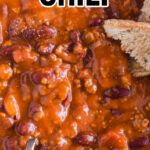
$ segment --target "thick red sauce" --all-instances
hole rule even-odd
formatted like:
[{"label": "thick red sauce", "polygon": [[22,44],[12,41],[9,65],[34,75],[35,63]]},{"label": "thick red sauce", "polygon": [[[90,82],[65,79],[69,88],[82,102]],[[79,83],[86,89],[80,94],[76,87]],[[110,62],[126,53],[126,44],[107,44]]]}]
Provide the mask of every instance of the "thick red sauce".
[{"label": "thick red sauce", "polygon": [[140,148],[146,150],[150,149],[149,139],[150,127],[149,117],[150,107],[150,82],[149,77],[138,79],[133,78],[129,70],[128,61],[128,57],[121,50],[119,42],[107,38],[102,26],[105,19],[113,18],[130,19],[136,20],[139,15],[143,0],[110,0],[110,8],[99,8],[42,8],[37,0],[0,0],[0,41],[1,45],[0,50],[0,150],[16,150],[25,149],[27,142],[30,138],[37,138],[39,141],[38,150],[92,150],[124,150]]}]

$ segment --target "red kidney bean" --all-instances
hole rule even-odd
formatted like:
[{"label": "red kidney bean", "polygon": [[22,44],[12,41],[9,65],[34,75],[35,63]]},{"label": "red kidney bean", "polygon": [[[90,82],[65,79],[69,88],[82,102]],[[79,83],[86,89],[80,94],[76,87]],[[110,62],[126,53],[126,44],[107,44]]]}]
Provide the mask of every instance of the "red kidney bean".
[{"label": "red kidney bean", "polygon": [[40,39],[41,38],[43,37],[44,38],[53,38],[57,36],[57,31],[55,27],[43,25],[39,28],[38,27],[37,33]]},{"label": "red kidney bean", "polygon": [[30,121],[22,121],[18,123],[15,128],[17,134],[21,135],[22,136],[30,135],[34,134],[35,130],[36,130],[36,126],[34,125],[35,124]]},{"label": "red kidney bean", "polygon": [[130,89],[129,89],[122,87],[115,87],[110,89],[109,89],[104,92],[104,98],[107,98],[116,99],[128,97],[130,94]]},{"label": "red kidney bean", "polygon": [[101,18],[93,18],[95,19],[91,19],[89,22],[89,27],[92,27],[101,26],[103,22]]},{"label": "red kidney bean", "polygon": [[75,30],[73,31],[71,31],[70,36],[70,38],[73,43],[80,42],[81,42],[81,33],[79,31]]},{"label": "red kidney bean", "polygon": [[122,113],[118,110],[116,109],[112,109],[110,110],[112,115],[116,116],[120,116],[121,114]]},{"label": "red kidney bean", "polygon": [[14,46],[5,46],[1,48],[0,52],[0,56],[4,57],[9,56],[11,55],[14,49]]},{"label": "red kidney bean", "polygon": [[20,50],[24,49],[27,50],[25,49],[31,50],[31,49],[30,45],[20,44],[21,45],[15,44],[8,46],[2,46],[1,50],[0,51],[0,56],[4,57],[11,56],[15,50]]},{"label": "red kidney bean", "polygon": [[149,138],[146,136],[142,136],[144,137],[139,137],[129,142],[129,147],[132,149],[137,149],[142,148],[150,144]]},{"label": "red kidney bean", "polygon": [[71,42],[69,43],[68,44],[68,45],[66,49],[66,52],[69,53],[73,53],[73,49],[75,45],[77,42],[75,43]]},{"label": "red kidney bean", "polygon": [[38,36],[35,28],[28,28],[24,30],[22,34],[23,38],[27,39],[28,40],[32,40],[37,38]]},{"label": "red kidney bean", "polygon": [[75,141],[79,144],[85,146],[94,146],[96,144],[97,140],[97,136],[95,134],[91,133],[80,133],[76,136]]},{"label": "red kidney bean", "polygon": [[31,72],[29,71],[25,71],[27,72],[23,72],[21,75],[21,79],[20,80],[21,84],[27,84],[27,82],[30,78]]},{"label": "red kidney bean", "polygon": [[43,109],[41,105],[36,102],[32,101],[34,102],[30,102],[32,103],[30,104],[28,113],[29,117],[33,118],[35,121],[39,121],[44,115]]},{"label": "red kidney bean", "polygon": [[25,28],[25,22],[22,17],[18,17],[16,18],[10,22],[9,30],[8,33],[9,31],[9,36],[12,37],[20,35],[22,30]]},{"label": "red kidney bean", "polygon": [[52,53],[55,47],[55,45],[49,41],[40,41],[42,42],[38,42],[36,45],[36,48],[39,54],[43,55],[47,55]]},{"label": "red kidney bean", "polygon": [[20,149],[19,144],[15,137],[8,137],[4,138],[3,142],[3,146],[4,150],[21,150],[21,147]]},{"label": "red kidney bean", "polygon": [[24,30],[22,34],[23,38],[25,38],[25,39],[30,41],[31,40],[36,40],[40,38],[53,38],[57,36],[57,30],[53,27],[48,26],[44,25],[42,26],[41,26],[38,28],[37,29],[33,28],[28,28]]},{"label": "red kidney bean", "polygon": [[90,63],[92,59],[93,55],[91,50],[89,49],[88,48],[86,55],[83,60],[85,66],[91,65],[90,64]]}]

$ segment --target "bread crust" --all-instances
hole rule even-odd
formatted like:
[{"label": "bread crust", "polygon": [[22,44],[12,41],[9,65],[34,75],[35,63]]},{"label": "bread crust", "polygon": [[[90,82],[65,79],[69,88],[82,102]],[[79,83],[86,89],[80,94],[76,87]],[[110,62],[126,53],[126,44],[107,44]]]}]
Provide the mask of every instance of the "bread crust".
[{"label": "bread crust", "polygon": [[139,17],[139,21],[143,21],[150,22],[150,0],[145,0],[143,6],[141,10],[141,15]]},{"label": "bread crust", "polygon": [[[130,20],[113,19],[112,19],[108,19],[110,20],[106,20],[104,23],[104,29],[108,30],[108,28],[112,29],[116,28],[126,30],[131,29],[129,30],[136,29],[145,31],[149,31],[150,33],[150,23],[142,22],[138,22]],[[149,32],[148,34],[150,34]]]},{"label": "bread crust", "polygon": [[112,38],[116,40],[121,40],[121,44],[122,50],[129,54],[133,59],[134,57],[136,61],[143,67],[148,71],[150,71],[150,23],[138,22],[133,21],[129,20],[125,20],[109,19],[111,20],[106,20],[104,24],[104,28],[108,37]]},{"label": "bread crust", "polygon": [[147,22],[150,22],[150,0],[145,0],[143,4],[143,6],[141,10],[141,16],[140,14],[138,21],[140,22],[137,22],[129,20],[118,20],[114,19],[105,21],[104,26],[107,36],[113,38],[117,40],[121,40],[121,44],[122,50],[123,50],[131,56],[130,61],[129,61],[131,73],[132,73],[134,77],[141,77],[150,75],[150,23]]}]

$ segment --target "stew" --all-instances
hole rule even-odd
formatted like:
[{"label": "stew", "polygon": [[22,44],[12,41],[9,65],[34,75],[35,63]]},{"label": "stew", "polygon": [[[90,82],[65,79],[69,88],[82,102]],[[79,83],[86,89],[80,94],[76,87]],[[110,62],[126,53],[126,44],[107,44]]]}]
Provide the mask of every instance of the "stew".
[{"label": "stew", "polygon": [[143,0],[110,0],[110,6],[107,8],[70,8],[66,7],[62,8],[55,7],[51,8],[47,8],[41,7],[38,0],[1,0],[0,3],[0,150],[21,150],[25,148],[29,139],[34,138],[38,139],[39,143],[35,149],[42,150],[123,150],[133,149],[150,150],[150,77],[144,77],[139,79],[133,78],[130,72],[128,64],[128,56],[122,52],[119,41],[115,41],[107,38],[102,26],[104,20],[111,18],[137,20],[141,8],[143,4]]}]

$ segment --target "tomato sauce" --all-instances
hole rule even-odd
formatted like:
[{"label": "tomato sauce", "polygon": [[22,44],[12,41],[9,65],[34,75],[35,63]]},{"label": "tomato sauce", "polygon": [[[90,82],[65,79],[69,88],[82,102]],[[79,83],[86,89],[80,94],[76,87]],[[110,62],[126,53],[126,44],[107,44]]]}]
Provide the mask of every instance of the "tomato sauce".
[{"label": "tomato sauce", "polygon": [[0,103],[0,150],[24,150],[30,138],[37,138],[39,143],[35,149],[42,150],[97,150],[122,150],[135,149],[150,150],[150,119],[149,113],[150,109],[150,91],[149,86],[150,82],[149,77],[137,79],[132,77],[129,69],[128,56],[121,51],[120,42],[108,39],[103,29],[103,21],[112,18],[137,20],[143,1],[144,0],[110,0],[110,4],[109,8],[57,8],[59,7],[47,8],[41,7],[38,0],[1,0],[0,3]]}]

